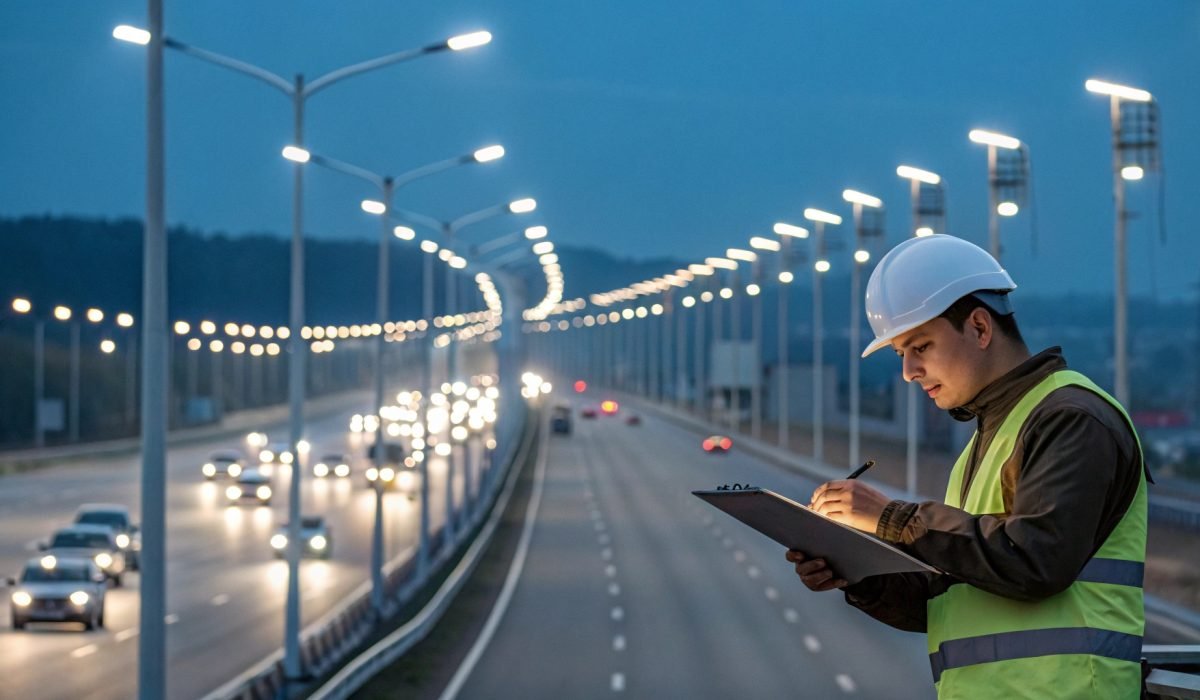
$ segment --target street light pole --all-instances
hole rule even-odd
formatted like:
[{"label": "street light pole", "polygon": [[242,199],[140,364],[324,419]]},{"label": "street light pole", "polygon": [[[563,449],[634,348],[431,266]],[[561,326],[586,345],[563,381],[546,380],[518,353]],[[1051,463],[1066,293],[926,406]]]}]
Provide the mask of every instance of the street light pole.
[{"label": "street light pole", "polygon": [[806,219],[814,222],[815,228],[813,244],[814,262],[812,277],[813,321],[813,454],[816,463],[823,463],[824,457],[823,433],[824,421],[823,333],[823,306],[821,276],[830,269],[830,264],[825,256],[824,228],[826,224],[839,225],[842,221],[841,216],[809,207],[804,213]]},{"label": "street light pole", "polygon": [[[849,469],[857,468],[860,458],[861,388],[860,384],[861,324],[860,320],[862,288],[860,267],[869,261],[870,255],[865,246],[867,231],[864,221],[864,208],[881,209],[882,201],[875,197],[850,189],[843,191],[843,199],[852,203],[855,235],[854,258],[852,262],[849,331],[850,403],[849,446]],[[875,235],[882,235],[882,230],[874,230]]]},{"label": "street light pole", "polygon": [[778,221],[773,227],[773,232],[780,237],[781,249],[781,269],[779,275],[778,324],[779,328],[778,343],[778,354],[779,376],[776,382],[778,386],[778,439],[779,447],[786,450],[790,446],[789,433],[790,420],[789,413],[790,388],[788,362],[790,336],[788,307],[789,285],[793,280],[790,251],[792,238],[807,238],[809,234],[808,230],[802,227]]},{"label": "street light pole", "polygon": [[[762,265],[760,260],[755,260],[752,267],[753,285],[752,329],[754,357],[754,373],[752,378],[751,415],[751,432],[753,437],[761,438],[763,404],[762,397],[763,365],[763,352],[762,348],[763,334]],[[782,253],[783,243],[771,239],[755,236],[750,239],[750,244],[755,250]],[[784,329],[781,323],[778,332],[783,333]],[[782,297],[783,288],[779,289]]]}]

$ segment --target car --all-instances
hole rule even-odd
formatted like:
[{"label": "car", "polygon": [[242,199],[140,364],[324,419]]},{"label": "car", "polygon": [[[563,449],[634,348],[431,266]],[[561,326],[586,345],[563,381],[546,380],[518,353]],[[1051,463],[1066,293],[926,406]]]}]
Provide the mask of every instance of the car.
[{"label": "car", "polygon": [[627,417],[625,421],[627,425],[633,426],[637,426],[641,425],[641,419],[639,415],[635,414],[632,414]]},{"label": "car", "polygon": [[[330,526],[322,516],[301,516],[301,539],[304,544],[301,555],[325,559],[329,559],[331,555],[333,540]],[[271,536],[270,543],[275,557],[280,559],[286,557],[288,541],[288,523],[284,523],[277,529],[275,534]]]},{"label": "car", "polygon": [[572,431],[571,416],[571,407],[561,404],[554,407],[551,418],[551,429],[553,433],[569,435]]},{"label": "car", "polygon": [[620,405],[614,400],[609,399],[601,402],[601,412],[605,415],[609,416],[616,415]]},{"label": "car", "polygon": [[16,589],[10,594],[11,622],[13,630],[23,630],[29,622],[79,622],[88,630],[104,627],[104,607],[107,575],[90,559],[64,557],[48,554],[29,560],[25,565],[19,578],[7,580],[8,585]]},{"label": "car", "polygon": [[138,570],[140,566],[140,555],[142,540],[140,530],[133,522],[129,509],[125,505],[109,504],[84,504],[77,510],[74,522],[78,524],[108,526],[114,533],[116,543],[124,553],[127,565],[130,570]]},{"label": "car", "polygon": [[269,443],[258,452],[259,470],[269,476],[272,474],[274,466],[290,465],[294,462],[290,446],[286,443]]},{"label": "car", "polygon": [[719,453],[723,454],[731,449],[733,444],[732,439],[727,436],[719,435],[712,435],[702,440],[702,447],[705,452],[712,453]]},{"label": "car", "polygon": [[351,469],[347,457],[342,454],[326,454],[313,465],[313,473],[316,478],[324,478],[331,475],[340,478],[348,478],[351,474]]},{"label": "car", "polygon": [[81,558],[93,561],[97,566],[115,586],[121,586],[127,566],[124,552],[118,545],[114,531],[109,526],[86,524],[77,524],[56,531],[48,543],[44,543],[39,547],[45,553],[58,559],[76,559]]},{"label": "car", "polygon": [[581,417],[587,419],[593,419],[597,417],[597,412],[595,408],[591,406],[587,406],[582,408],[580,412]]},{"label": "car", "polygon": [[270,477],[260,469],[246,469],[234,484],[226,488],[225,495],[229,505],[235,505],[248,501],[261,505],[269,505],[273,494]]},{"label": "car", "polygon": [[212,453],[207,461],[202,465],[201,470],[206,479],[211,481],[220,476],[236,478],[240,475],[244,468],[244,458],[240,453],[233,451],[220,451]]}]

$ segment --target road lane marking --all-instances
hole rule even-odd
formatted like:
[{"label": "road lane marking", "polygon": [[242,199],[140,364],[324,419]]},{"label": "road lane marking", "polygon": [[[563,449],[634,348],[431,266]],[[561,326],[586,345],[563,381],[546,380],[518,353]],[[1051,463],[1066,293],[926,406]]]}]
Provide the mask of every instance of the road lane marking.
[{"label": "road lane marking", "polygon": [[712,516],[707,514],[702,518],[703,522],[705,526],[712,524],[713,520]]},{"label": "road lane marking", "polygon": [[606,527],[603,521],[597,521],[594,523],[594,527],[597,532],[603,532],[606,528]]},{"label": "road lane marking", "polygon": [[772,587],[767,587],[765,590],[765,595],[768,600],[774,601],[778,599],[779,595],[778,591]]},{"label": "road lane marking", "polygon": [[115,638],[116,642],[122,642],[137,636],[140,631],[136,628],[130,628],[116,633]]},{"label": "road lane marking", "polygon": [[171,613],[165,616],[164,619],[165,624],[172,625],[178,622],[180,618],[178,614]]},{"label": "road lane marking", "polygon": [[611,548],[606,548],[602,550],[601,555],[603,560],[607,561],[611,560],[613,556],[613,552]]},{"label": "road lane marking", "polygon": [[724,548],[728,549],[732,547],[734,543],[732,539],[728,537],[725,537],[722,543]]},{"label": "road lane marking", "polygon": [[602,513],[598,509],[594,509],[590,511],[590,516],[593,520],[597,521],[602,519]]},{"label": "road lane marking", "polygon": [[746,559],[746,554],[740,550],[735,551],[733,556],[736,562],[741,563]]},{"label": "road lane marking", "polygon": [[612,674],[611,683],[611,690],[614,692],[623,692],[625,688],[625,677],[623,673],[617,672]]},{"label": "road lane marking", "polygon": [[99,647],[95,644],[90,644],[74,650],[71,654],[72,658],[83,658],[97,652]]},{"label": "road lane marking", "polygon": [[601,533],[597,538],[598,544],[603,545],[608,545],[611,541],[610,536],[606,533]]},{"label": "road lane marking", "polygon": [[616,573],[616,567],[610,564],[605,567],[605,573],[607,577],[611,578],[615,577]]},{"label": "road lane marking", "polygon": [[623,620],[624,616],[624,611],[622,607],[618,606],[613,608],[610,614],[612,620],[617,621]]},{"label": "road lane marking", "polygon": [[213,606],[222,606],[226,604],[230,601],[230,595],[222,593],[216,596],[210,601]]},{"label": "road lane marking", "polygon": [[851,677],[845,674],[838,674],[835,679],[839,687],[846,693],[853,693],[856,689],[856,685]]},{"label": "road lane marking", "polygon": [[747,570],[747,575],[752,579],[758,579],[761,573],[760,569],[756,566],[751,565]]},{"label": "road lane marking", "polygon": [[613,650],[617,652],[624,651],[626,647],[626,638],[622,635],[616,635],[613,640]]},{"label": "road lane marking", "polygon": [[783,615],[786,621],[792,624],[796,624],[799,620],[799,615],[794,609],[786,608]]},{"label": "road lane marking", "polygon": [[712,528],[712,533],[715,537],[719,538],[723,536],[723,532],[721,528],[717,527]]},{"label": "road lane marking", "polygon": [[816,653],[820,652],[822,646],[819,640],[814,635],[805,635],[804,640],[805,647],[811,652]]}]

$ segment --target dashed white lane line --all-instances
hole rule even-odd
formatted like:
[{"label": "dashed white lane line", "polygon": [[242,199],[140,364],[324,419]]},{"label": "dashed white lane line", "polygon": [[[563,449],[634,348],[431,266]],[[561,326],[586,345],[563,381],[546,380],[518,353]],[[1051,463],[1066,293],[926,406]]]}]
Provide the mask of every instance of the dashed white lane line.
[{"label": "dashed white lane line", "polygon": [[727,537],[723,539],[722,544],[724,548],[728,549],[732,547],[734,543],[731,538]]},{"label": "dashed white lane line", "polygon": [[804,644],[809,651],[813,653],[819,653],[822,647],[821,642],[814,635],[804,635]]},{"label": "dashed white lane line", "polygon": [[623,692],[625,688],[625,677],[623,673],[617,672],[612,674],[610,687],[613,692]]},{"label": "dashed white lane line", "polygon": [[723,537],[724,534],[722,529],[718,527],[714,527],[712,530],[712,534],[718,538]]},{"label": "dashed white lane line", "polygon": [[788,623],[795,624],[799,622],[799,615],[794,609],[788,608],[785,609],[783,614],[784,618]]},{"label": "dashed white lane line", "polygon": [[613,650],[617,652],[624,651],[626,647],[626,638],[622,635],[616,635],[613,639]]},{"label": "dashed white lane line", "polygon": [[74,650],[70,655],[74,658],[83,658],[97,652],[99,647],[95,644],[89,644]]},{"label": "dashed white lane line", "polygon": [[165,624],[170,625],[176,624],[180,618],[178,614],[171,613],[165,616],[164,619]]},{"label": "dashed white lane line", "polygon": [[608,578],[614,578],[616,575],[616,566],[610,564],[605,567],[605,573]]},{"label": "dashed white lane line", "polygon": [[608,591],[611,596],[618,596],[620,593],[620,585],[615,582],[611,582],[608,586]]},{"label": "dashed white lane line", "polygon": [[625,614],[623,608],[619,606],[612,608],[611,615],[611,619],[615,621],[619,621],[623,620]]},{"label": "dashed white lane line", "polygon": [[597,540],[598,544],[602,545],[602,546],[610,544],[611,540],[610,536],[606,533],[602,533],[598,535]]},{"label": "dashed white lane line", "polygon": [[711,516],[706,514],[703,518],[703,522],[705,526],[712,524],[713,520]]},{"label": "dashed white lane line", "polygon": [[601,557],[606,561],[612,560],[613,555],[613,550],[610,548],[604,548],[601,553]]},{"label": "dashed white lane line", "polygon": [[602,532],[606,530],[606,524],[602,521],[596,521],[594,524],[594,529],[598,532]]},{"label": "dashed white lane line", "polygon": [[603,516],[599,510],[593,509],[590,513],[590,517],[595,521],[600,521]]},{"label": "dashed white lane line", "polygon": [[740,550],[736,550],[733,555],[735,561],[739,563],[743,562],[746,558],[746,554]]},{"label": "dashed white lane line", "polygon": [[767,599],[773,601],[777,600],[779,596],[778,592],[775,588],[771,587],[767,587],[764,592]]},{"label": "dashed white lane line", "polygon": [[117,642],[122,642],[137,636],[140,631],[136,628],[130,628],[116,633],[114,637]]},{"label": "dashed white lane line", "polygon": [[852,678],[845,674],[838,674],[835,678],[837,684],[842,691],[846,693],[853,693],[856,689],[856,685]]},{"label": "dashed white lane line", "polygon": [[747,570],[747,575],[752,579],[758,579],[761,574],[761,570],[756,566],[751,565]]},{"label": "dashed white lane line", "polygon": [[229,595],[224,593],[216,595],[211,601],[212,606],[222,606],[228,603],[231,599]]}]

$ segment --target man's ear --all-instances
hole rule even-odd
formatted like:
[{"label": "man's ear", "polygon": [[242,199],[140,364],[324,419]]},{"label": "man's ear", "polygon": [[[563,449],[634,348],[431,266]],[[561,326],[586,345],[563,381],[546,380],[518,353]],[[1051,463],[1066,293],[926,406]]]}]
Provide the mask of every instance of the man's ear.
[{"label": "man's ear", "polygon": [[988,349],[993,339],[994,323],[989,313],[983,307],[976,307],[967,318],[965,326],[972,339],[980,350]]}]

